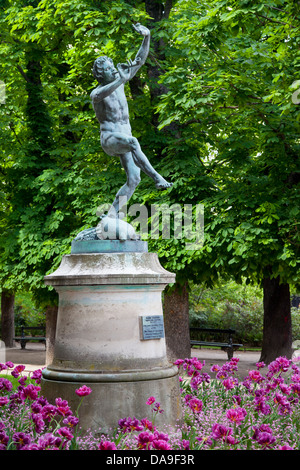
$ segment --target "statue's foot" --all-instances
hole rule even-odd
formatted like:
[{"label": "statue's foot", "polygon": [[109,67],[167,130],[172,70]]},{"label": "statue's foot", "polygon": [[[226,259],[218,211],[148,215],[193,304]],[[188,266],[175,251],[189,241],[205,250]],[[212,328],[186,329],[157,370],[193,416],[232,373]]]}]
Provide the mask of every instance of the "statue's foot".
[{"label": "statue's foot", "polygon": [[169,188],[173,186],[173,183],[171,183],[167,182],[164,178],[160,178],[162,179],[155,184],[156,188],[160,190],[164,190]]}]

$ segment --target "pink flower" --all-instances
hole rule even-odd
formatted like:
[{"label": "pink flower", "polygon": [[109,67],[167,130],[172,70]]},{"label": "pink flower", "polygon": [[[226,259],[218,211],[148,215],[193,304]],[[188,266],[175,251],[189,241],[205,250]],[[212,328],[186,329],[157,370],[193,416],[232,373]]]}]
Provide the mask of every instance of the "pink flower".
[{"label": "pink flower", "polygon": [[101,441],[98,447],[99,450],[116,450],[117,448],[115,444],[113,442],[109,441]]},{"label": "pink flower", "polygon": [[154,428],[155,429],[153,425],[152,421],[148,420],[150,419],[144,418],[142,420],[141,418],[141,423],[144,427],[145,429],[149,429],[151,432]]},{"label": "pink flower", "polygon": [[73,416],[68,416],[63,420],[63,424],[67,425],[68,427],[73,428],[79,423],[79,419],[76,417],[72,415]]},{"label": "pink flower", "polygon": [[10,380],[0,377],[0,391],[11,391],[13,387],[12,384],[12,382]]},{"label": "pink flower", "polygon": [[43,417],[43,419],[49,422],[52,420],[53,416],[55,416],[57,412],[56,406],[49,404],[47,405],[46,405],[42,408],[41,413]]},{"label": "pink flower", "polygon": [[220,439],[224,442],[233,445],[237,443],[237,442],[232,435],[234,429],[228,428],[226,426],[215,423],[212,428],[212,438],[218,440],[216,439]]},{"label": "pink flower", "polygon": [[58,413],[64,416],[68,416],[72,414],[72,411],[69,406],[67,400],[63,400],[62,398],[56,398],[55,402]]},{"label": "pink flower", "polygon": [[42,375],[42,371],[39,369],[37,370],[36,370],[32,373],[31,378],[31,379],[36,381],[36,383],[40,383]]},{"label": "pink flower", "polygon": [[263,449],[270,448],[276,441],[275,437],[272,434],[268,432],[261,432],[258,436],[257,441],[262,447]]},{"label": "pink flower", "polygon": [[257,363],[256,362],[256,367],[259,369],[264,367],[267,365],[262,361]]},{"label": "pink flower", "polygon": [[119,426],[124,433],[134,431],[142,431],[143,429],[143,427],[138,419],[129,417],[128,418],[124,418],[118,421]]},{"label": "pink flower", "polygon": [[195,413],[200,413],[202,411],[203,403],[202,401],[195,397],[194,396],[188,403],[189,408]]},{"label": "pink flower", "polygon": [[28,386],[23,388],[21,391],[20,395],[23,400],[24,400],[27,398],[31,400],[36,400],[38,397],[38,393],[41,389],[41,387],[30,384]]},{"label": "pink flower", "polygon": [[266,379],[264,379],[264,378],[258,370],[250,370],[248,374],[252,381],[259,383]]},{"label": "pink flower", "polygon": [[35,425],[35,430],[37,433],[41,433],[45,426],[45,421],[44,423],[43,417],[41,413],[33,413],[31,416],[32,420]]},{"label": "pink flower", "polygon": [[138,448],[141,449],[145,449],[149,450],[152,442],[154,439],[154,435],[148,432],[142,432],[138,435],[137,440],[138,438]]},{"label": "pink flower", "polygon": [[146,402],[147,405],[152,405],[155,401],[155,397],[151,396],[150,396]]},{"label": "pink flower", "polygon": [[31,442],[30,437],[30,436],[23,432],[17,432],[13,434],[12,439],[13,441],[16,445],[17,449],[19,450],[23,447]]},{"label": "pink flower", "polygon": [[0,406],[5,406],[8,402],[9,404],[9,399],[7,397],[3,396],[4,397],[0,397]]},{"label": "pink flower", "polygon": [[228,390],[232,389],[238,384],[238,380],[236,378],[230,377],[227,379],[223,380],[223,384],[227,391]]},{"label": "pink flower", "polygon": [[226,413],[226,417],[231,421],[237,424],[241,424],[241,423],[245,418],[247,414],[246,410],[243,408],[238,407],[228,410]]},{"label": "pink flower", "polygon": [[157,450],[170,450],[171,448],[171,446],[164,440],[154,440],[153,443],[153,448]]},{"label": "pink flower", "polygon": [[25,370],[25,365],[17,365],[13,370],[11,373],[12,376],[16,378],[20,375],[21,372]]},{"label": "pink flower", "polygon": [[[4,446],[3,447],[2,451],[3,449],[4,451],[4,449],[7,445],[9,441],[9,436],[4,433],[6,432],[1,431],[0,434],[0,445]],[[1,451],[1,447],[0,449]]]},{"label": "pink flower", "polygon": [[60,435],[60,436],[64,437],[68,440],[71,440],[73,438],[73,434],[70,431],[68,427],[63,427],[59,428],[58,432]]},{"label": "pink flower", "polygon": [[83,386],[76,390],[75,391],[76,394],[81,397],[86,396],[88,396],[92,391],[93,390],[85,385],[83,385]]},{"label": "pink flower", "polygon": [[9,368],[14,368],[14,363],[10,361],[7,361],[5,365]]}]

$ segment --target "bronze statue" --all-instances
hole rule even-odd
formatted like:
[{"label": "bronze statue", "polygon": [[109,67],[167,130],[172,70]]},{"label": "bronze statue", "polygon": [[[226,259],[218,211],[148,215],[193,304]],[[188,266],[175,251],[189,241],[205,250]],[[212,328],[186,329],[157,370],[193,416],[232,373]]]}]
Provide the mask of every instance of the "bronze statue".
[{"label": "bronze statue", "polygon": [[127,102],[124,90],[124,84],[131,79],[145,62],[148,55],[150,43],[150,33],[149,29],[139,24],[133,26],[137,32],[143,36],[143,42],[134,60],[119,64],[115,67],[112,60],[105,56],[97,58],[94,63],[93,69],[93,73],[99,84],[91,93],[91,98],[93,107],[100,125],[100,138],[102,149],[110,156],[118,156],[125,171],[127,176],[127,181],[118,192],[108,214],[117,215],[121,209],[119,206],[119,198],[122,197],[128,201],[134,192],[140,181],[140,170],[152,178],[157,189],[166,189],[172,186],[172,183],[167,182],[152,166],[148,159],[142,151],[138,139],[132,136]]}]

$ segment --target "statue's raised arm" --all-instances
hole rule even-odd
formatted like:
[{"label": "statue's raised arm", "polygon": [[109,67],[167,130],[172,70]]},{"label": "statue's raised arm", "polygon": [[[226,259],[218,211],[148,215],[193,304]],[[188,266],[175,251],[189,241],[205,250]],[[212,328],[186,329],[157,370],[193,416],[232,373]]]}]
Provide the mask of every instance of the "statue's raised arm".
[{"label": "statue's raised arm", "polygon": [[145,62],[147,58],[149,52],[150,44],[150,30],[144,26],[143,27],[140,23],[136,23],[138,24],[133,25],[134,30],[144,37],[142,44],[134,60],[130,65],[130,78],[131,78],[136,74],[139,69]]}]

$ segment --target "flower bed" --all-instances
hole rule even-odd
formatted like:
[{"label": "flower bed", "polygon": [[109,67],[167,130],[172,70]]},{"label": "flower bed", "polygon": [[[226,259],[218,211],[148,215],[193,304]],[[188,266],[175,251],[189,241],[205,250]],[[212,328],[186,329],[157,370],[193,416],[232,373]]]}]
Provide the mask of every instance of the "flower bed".
[{"label": "flower bed", "polygon": [[[91,432],[84,435],[80,432],[80,424],[78,418],[78,410],[72,411],[67,402],[59,397],[53,403],[49,403],[40,393],[41,370],[34,371],[29,377],[22,375],[26,366],[15,366],[9,362],[0,365],[0,369],[5,376],[0,377],[0,450],[122,450],[220,450],[224,449],[265,450],[299,450],[300,446],[299,430],[300,426],[299,400],[300,394],[300,370],[297,364],[283,357],[279,357],[268,366],[267,374],[262,375],[261,368],[266,366],[259,362],[243,381],[237,380],[238,360],[234,358],[222,366],[214,365],[211,369],[211,375],[202,372],[204,363],[195,358],[175,361],[181,372],[180,380],[184,423],[175,430],[158,429],[154,422],[158,413],[163,413],[163,404],[158,403],[154,397],[149,397],[148,402],[151,418],[137,419],[133,417],[121,417],[117,427],[109,436],[101,434],[101,430],[95,435]],[[76,390],[76,394],[82,399],[93,391],[85,385]],[[10,375],[18,379],[18,385],[15,390],[10,379]]]}]

